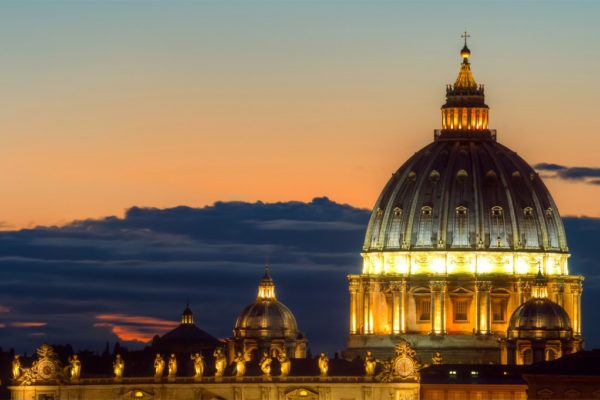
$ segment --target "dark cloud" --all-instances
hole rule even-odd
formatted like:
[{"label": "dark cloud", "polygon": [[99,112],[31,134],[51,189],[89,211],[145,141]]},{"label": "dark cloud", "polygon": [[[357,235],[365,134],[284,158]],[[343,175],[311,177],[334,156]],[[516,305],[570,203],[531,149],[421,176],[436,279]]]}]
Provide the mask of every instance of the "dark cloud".
[{"label": "dark cloud", "polygon": [[18,316],[27,316],[28,320],[46,322],[45,326],[30,327],[29,333],[46,334],[45,340],[72,344],[81,347],[102,348],[106,340],[116,341],[115,332],[122,333],[122,321],[97,321],[97,315],[126,315],[177,321],[188,297],[201,327],[219,337],[230,336],[238,312],[253,299],[265,260],[269,259],[279,296],[295,313],[301,327],[308,335],[314,349],[340,349],[344,341],[347,315],[346,274],[360,271],[360,250],[369,212],[333,202],[324,197],[309,202],[264,203],[220,202],[205,208],[178,207],[169,209],[130,208],[124,218],[110,217],[98,220],[77,221],[62,227],[45,227],[0,233],[0,269],[3,273],[0,283],[0,305],[11,312],[1,314],[5,328],[0,329],[0,346],[30,350],[38,343],[39,337],[23,334],[11,328],[11,323],[21,321]]},{"label": "dark cloud", "polygon": [[[137,208],[129,209],[124,218],[109,217],[104,219],[78,221],[62,227],[45,227],[0,233],[0,346],[29,352],[43,340],[53,343],[69,343],[78,348],[102,349],[107,340],[116,341],[118,336],[131,339],[164,331],[165,325],[177,321],[188,297],[200,327],[218,337],[230,337],[238,312],[256,296],[256,288],[265,260],[269,259],[279,298],[293,310],[301,328],[308,336],[313,352],[324,350],[332,352],[343,348],[347,332],[348,294],[346,274],[359,272],[361,265],[360,252],[370,211],[336,203],[321,197],[310,202],[263,203],[219,202],[204,208],[178,207],[169,209]],[[570,261],[571,273],[585,275],[583,303],[584,331],[588,347],[600,347],[600,323],[593,305],[600,292],[600,256],[597,252],[597,239],[600,235],[600,220],[588,218],[566,218],[565,223],[573,256]]]},{"label": "dark cloud", "polygon": [[567,180],[576,180],[585,181],[590,184],[596,185],[600,185],[600,179],[593,179],[596,178],[600,178],[600,168],[580,167],[571,167],[549,163],[539,163],[533,166],[539,171],[551,172],[555,174],[549,176]]}]

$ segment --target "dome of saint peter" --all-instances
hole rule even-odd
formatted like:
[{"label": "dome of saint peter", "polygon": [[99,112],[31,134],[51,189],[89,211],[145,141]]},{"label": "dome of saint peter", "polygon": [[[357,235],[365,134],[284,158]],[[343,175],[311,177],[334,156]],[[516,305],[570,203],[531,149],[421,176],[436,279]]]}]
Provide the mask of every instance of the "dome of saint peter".
[{"label": "dome of saint peter", "polygon": [[368,351],[382,357],[388,355],[401,337],[407,339],[425,359],[439,352],[447,362],[497,363],[501,361],[500,339],[506,337],[511,314],[532,297],[532,286],[539,270],[546,278],[544,282],[551,305],[544,303],[544,307],[557,307],[567,315],[574,338],[581,338],[580,300],[583,277],[569,274],[567,241],[562,221],[552,196],[535,170],[515,152],[497,141],[496,131],[488,127],[490,109],[485,100],[484,87],[476,82],[470,65],[471,52],[466,43],[460,52],[462,61],[455,83],[446,87],[446,100],[441,108],[442,128],[434,131],[433,141],[406,160],[392,176],[375,202],[367,228],[362,250],[362,273],[348,276],[350,293],[350,329],[346,357],[364,355]]}]

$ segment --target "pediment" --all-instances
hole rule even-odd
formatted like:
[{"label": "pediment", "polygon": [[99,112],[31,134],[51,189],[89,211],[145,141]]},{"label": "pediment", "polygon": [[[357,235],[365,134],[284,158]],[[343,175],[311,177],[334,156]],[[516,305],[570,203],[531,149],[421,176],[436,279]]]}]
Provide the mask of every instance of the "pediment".
[{"label": "pediment", "polygon": [[149,400],[154,398],[154,394],[147,391],[139,389],[134,389],[129,391],[124,394],[123,399],[130,400]]},{"label": "pediment", "polygon": [[469,295],[473,294],[473,291],[470,290],[463,287],[459,287],[449,292],[452,295]]},{"label": "pediment", "polygon": [[537,391],[537,396],[542,399],[547,399],[552,397],[554,393],[553,391],[547,388],[542,389]]}]

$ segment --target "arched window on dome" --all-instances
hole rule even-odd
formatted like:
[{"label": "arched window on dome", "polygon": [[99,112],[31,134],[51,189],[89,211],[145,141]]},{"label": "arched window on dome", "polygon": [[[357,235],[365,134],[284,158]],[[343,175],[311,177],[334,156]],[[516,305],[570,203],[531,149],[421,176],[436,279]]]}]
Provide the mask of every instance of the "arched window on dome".
[{"label": "arched window on dome", "polygon": [[463,205],[456,207],[455,214],[455,220],[452,243],[453,247],[469,247],[468,209]]},{"label": "arched window on dome", "polygon": [[523,225],[521,241],[521,245],[526,248],[535,248],[539,247],[538,231],[536,227],[536,223],[534,219],[533,208],[531,207],[525,207],[523,210],[523,219],[524,223]]},{"label": "arched window on dome", "polygon": [[432,207],[427,205],[421,208],[421,212],[419,224],[419,229],[417,235],[417,240],[416,245],[426,247],[432,245]]},{"label": "arched window on dome", "polygon": [[466,170],[465,169],[461,169],[457,171],[456,177],[458,181],[463,182],[467,180],[468,176],[468,174]]},{"label": "arched window on dome", "polygon": [[501,206],[493,206],[491,209],[490,247],[503,247],[505,232],[504,214]]},{"label": "arched window on dome", "polygon": [[379,208],[376,212],[375,220],[372,227],[371,232],[371,242],[370,247],[373,248],[377,248],[378,246],[379,238],[380,234],[381,222],[383,215],[383,211]]},{"label": "arched window on dome", "polygon": [[403,215],[402,208],[396,206],[393,211],[392,221],[391,223],[387,241],[387,247],[394,248],[399,248],[401,244],[402,238],[401,230],[402,222]]}]

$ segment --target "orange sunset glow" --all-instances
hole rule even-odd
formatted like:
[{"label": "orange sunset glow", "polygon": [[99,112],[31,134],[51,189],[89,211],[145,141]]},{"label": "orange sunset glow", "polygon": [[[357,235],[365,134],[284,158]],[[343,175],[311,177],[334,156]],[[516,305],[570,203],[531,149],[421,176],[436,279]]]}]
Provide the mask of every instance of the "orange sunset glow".
[{"label": "orange sunset glow", "polygon": [[[600,143],[595,107],[600,91],[600,56],[592,50],[597,25],[587,10],[558,3],[539,9],[527,4],[493,5],[496,14],[511,21],[511,31],[499,33],[498,21],[479,21],[483,6],[474,4],[464,11],[450,5],[386,4],[367,8],[359,5],[340,10],[328,3],[304,7],[289,4],[232,8],[214,3],[199,7],[147,8],[123,7],[116,16],[111,8],[97,3],[46,9],[51,17],[37,21],[39,10],[16,6],[6,7],[1,35],[5,51],[0,69],[3,85],[0,113],[3,134],[0,140],[0,230],[65,223],[73,220],[121,214],[130,206],[166,207],[179,205],[204,206],[220,200],[269,201],[304,200],[325,195],[339,202],[370,209],[379,190],[401,161],[430,141],[433,130],[440,128],[444,85],[453,81],[459,61],[456,45],[465,20],[470,23],[473,68],[478,81],[486,84],[491,128],[498,129],[498,140],[516,150],[531,164],[545,162],[578,167],[599,167],[596,149]],[[600,216],[600,185],[554,179],[546,179],[563,215]],[[414,25],[427,15],[432,22],[426,26]],[[36,28],[25,32],[21,27],[35,23]],[[21,47],[9,39],[21,35]],[[302,24],[310,17],[310,33]],[[562,27],[560,35],[548,26]],[[110,20],[110,30],[102,28]]]}]

